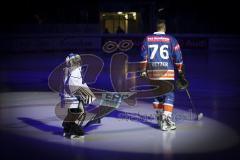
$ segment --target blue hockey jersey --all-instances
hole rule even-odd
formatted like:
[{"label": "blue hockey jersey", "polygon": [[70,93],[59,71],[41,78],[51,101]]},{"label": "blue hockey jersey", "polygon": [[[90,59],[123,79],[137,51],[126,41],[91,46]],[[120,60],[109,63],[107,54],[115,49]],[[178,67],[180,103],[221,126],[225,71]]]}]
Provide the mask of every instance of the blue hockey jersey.
[{"label": "blue hockey jersey", "polygon": [[154,32],[154,34],[149,35],[145,38],[142,46],[141,55],[143,57],[143,61],[148,64],[145,66],[147,66],[146,70],[148,78],[152,80],[174,80],[174,67],[176,66],[179,71],[181,71],[183,63],[181,50],[179,45],[176,39],[173,37],[162,32]]}]

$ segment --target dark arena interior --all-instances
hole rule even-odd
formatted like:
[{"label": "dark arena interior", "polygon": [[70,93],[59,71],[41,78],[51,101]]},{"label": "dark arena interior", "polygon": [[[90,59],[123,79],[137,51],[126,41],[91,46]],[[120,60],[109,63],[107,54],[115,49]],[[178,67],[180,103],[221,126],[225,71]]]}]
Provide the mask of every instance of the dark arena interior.
[{"label": "dark arena interior", "polygon": [[[4,160],[17,159],[32,159],[36,160],[55,159],[82,160],[109,159],[117,160],[204,159],[240,159],[240,127],[239,123],[240,103],[238,99],[240,95],[240,76],[239,72],[240,44],[239,6],[234,0],[222,1],[215,0],[211,1],[203,0],[196,1],[178,0],[91,0],[83,1],[79,0],[59,1],[26,0],[20,1],[9,0],[1,2],[0,11],[0,110],[0,159]],[[185,77],[189,84],[187,91],[174,89],[175,99],[172,117],[176,123],[176,130],[163,131],[159,127],[152,103],[155,98],[147,96],[145,92],[151,93],[152,89],[146,84],[139,86],[142,75],[137,66],[143,60],[141,55],[144,38],[156,31],[156,23],[159,19],[166,23],[166,34],[175,37],[181,49],[185,70]],[[100,123],[93,123],[84,127],[85,135],[77,139],[70,139],[63,136],[62,115],[66,115],[68,107],[63,105],[61,99],[61,76],[66,57],[71,53],[81,55],[83,65],[82,69],[84,73],[83,79],[95,95],[99,95],[93,103],[86,105],[86,110],[90,112],[93,107],[101,107],[98,103],[105,103],[104,96],[131,94],[127,99],[122,98],[114,104],[114,110],[102,117]],[[169,83],[159,85],[159,90],[163,91]],[[132,74],[133,78],[126,78]],[[203,115],[198,115],[197,111]]]}]

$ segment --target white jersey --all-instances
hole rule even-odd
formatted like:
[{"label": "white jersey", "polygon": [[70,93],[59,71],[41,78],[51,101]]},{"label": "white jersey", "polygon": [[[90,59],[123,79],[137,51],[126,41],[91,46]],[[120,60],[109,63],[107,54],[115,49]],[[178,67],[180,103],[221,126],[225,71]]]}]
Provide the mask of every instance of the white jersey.
[{"label": "white jersey", "polygon": [[63,87],[60,94],[61,98],[61,101],[69,108],[80,108],[82,112],[83,110],[84,112],[84,105],[92,103],[96,98],[86,83],[84,83],[82,75],[82,68],[80,64],[81,59],[79,55],[74,54],[70,54],[66,59],[66,66],[63,70],[64,74],[63,81]]},{"label": "white jersey", "polygon": [[83,83],[82,74],[81,75],[82,69],[81,71],[81,66],[77,67],[73,67],[75,68],[71,67],[67,68],[67,75],[64,80],[64,83],[65,87],[69,87],[68,88],[71,93],[73,93],[77,90],[78,90],[79,87],[84,87],[88,88],[87,84],[85,83]]}]

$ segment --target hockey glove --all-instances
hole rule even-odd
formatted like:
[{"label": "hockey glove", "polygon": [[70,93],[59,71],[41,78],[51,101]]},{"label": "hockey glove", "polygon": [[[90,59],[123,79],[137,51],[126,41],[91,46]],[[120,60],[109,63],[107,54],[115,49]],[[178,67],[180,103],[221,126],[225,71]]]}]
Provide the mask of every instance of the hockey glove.
[{"label": "hockey glove", "polygon": [[178,80],[176,82],[176,88],[179,90],[183,90],[187,89],[189,84],[187,80],[186,81],[185,77],[183,73],[179,73],[178,78]]},{"label": "hockey glove", "polygon": [[147,75],[145,71],[144,71],[140,73],[141,78],[142,77],[146,77]]}]

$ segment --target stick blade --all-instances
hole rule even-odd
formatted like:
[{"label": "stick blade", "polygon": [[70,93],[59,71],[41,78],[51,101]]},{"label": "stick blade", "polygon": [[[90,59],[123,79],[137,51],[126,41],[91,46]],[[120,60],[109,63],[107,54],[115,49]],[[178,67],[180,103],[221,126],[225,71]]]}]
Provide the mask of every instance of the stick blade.
[{"label": "stick blade", "polygon": [[199,113],[197,119],[197,120],[201,120],[203,117],[203,113]]}]

